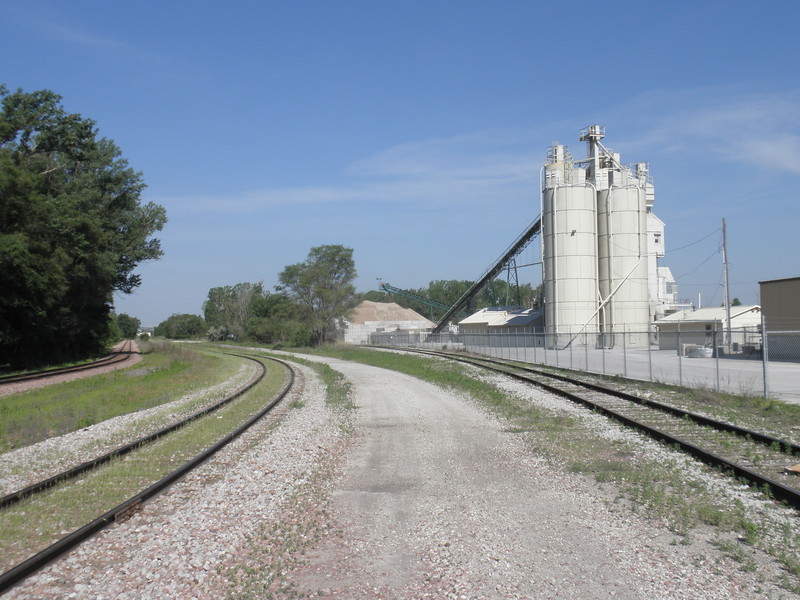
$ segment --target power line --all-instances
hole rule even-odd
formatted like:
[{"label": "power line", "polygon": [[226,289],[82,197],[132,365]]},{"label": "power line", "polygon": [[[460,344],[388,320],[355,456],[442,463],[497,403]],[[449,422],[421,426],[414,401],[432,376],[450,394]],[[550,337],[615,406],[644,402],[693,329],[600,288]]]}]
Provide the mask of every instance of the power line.
[{"label": "power line", "polygon": [[701,262],[697,266],[694,270],[688,273],[682,275],[676,278],[677,281],[685,277],[692,275],[698,271],[703,265],[720,252],[721,248],[720,246],[714,250],[714,252]]},{"label": "power line", "polygon": [[665,251],[665,254],[669,254],[669,253],[685,249],[695,245],[707,239],[716,233],[720,232],[722,228],[718,228],[713,231],[707,235],[700,239],[687,245],[669,250]]}]

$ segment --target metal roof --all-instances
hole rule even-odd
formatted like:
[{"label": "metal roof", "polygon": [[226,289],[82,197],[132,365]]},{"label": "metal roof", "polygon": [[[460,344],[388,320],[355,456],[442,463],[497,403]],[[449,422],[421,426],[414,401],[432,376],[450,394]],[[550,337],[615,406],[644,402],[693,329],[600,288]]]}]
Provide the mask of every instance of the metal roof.
[{"label": "metal roof", "polygon": [[800,280],[800,277],[788,277],[790,278],[785,278],[769,280],[759,281],[759,284],[764,284],[782,282]]},{"label": "metal roof", "polygon": [[541,309],[522,309],[518,307],[487,307],[460,321],[458,325],[485,325],[488,327],[520,327],[530,325],[534,320],[540,316]]},{"label": "metal roof", "polygon": [[[691,309],[678,312],[665,317],[657,321],[658,324],[673,324],[683,322],[724,322],[727,317],[725,307],[713,307],[711,308]],[[735,320],[737,326],[752,326],[759,325],[761,321],[761,308],[758,304],[748,306],[733,306],[730,308],[731,314],[731,321]]]}]

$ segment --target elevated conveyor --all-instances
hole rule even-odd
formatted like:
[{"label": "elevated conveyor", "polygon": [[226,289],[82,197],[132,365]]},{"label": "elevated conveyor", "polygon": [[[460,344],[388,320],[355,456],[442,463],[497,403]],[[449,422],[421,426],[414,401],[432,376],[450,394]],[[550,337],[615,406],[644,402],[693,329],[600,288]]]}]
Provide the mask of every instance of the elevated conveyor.
[{"label": "elevated conveyor", "polygon": [[436,334],[445,328],[452,318],[465,308],[472,299],[490,282],[502,271],[507,263],[521,252],[541,231],[541,215],[535,219],[495,262],[483,272],[480,276],[461,297],[443,316],[431,333]]},{"label": "elevated conveyor", "polygon": [[[445,313],[449,310],[450,306],[415,293],[408,290],[397,288],[385,282],[380,282],[379,287],[380,289],[388,293],[414,300],[429,307],[431,309],[430,318],[432,322],[433,320],[432,308],[436,308],[443,313]],[[466,317],[467,315],[463,310],[462,312]]]}]

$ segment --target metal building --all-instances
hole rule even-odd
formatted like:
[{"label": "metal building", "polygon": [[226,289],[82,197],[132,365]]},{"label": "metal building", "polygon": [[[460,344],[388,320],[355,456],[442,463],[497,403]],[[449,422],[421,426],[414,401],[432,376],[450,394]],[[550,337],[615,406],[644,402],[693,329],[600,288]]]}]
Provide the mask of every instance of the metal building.
[{"label": "metal building", "polygon": [[606,149],[601,141],[606,134],[603,126],[593,125],[582,130],[580,140],[588,143],[587,159],[574,160],[564,145],[552,144],[542,171],[542,250],[545,320],[545,330],[554,346],[564,346],[586,333],[596,334],[597,345],[610,347],[617,343],[617,335],[625,333],[629,344],[642,345],[649,343],[648,332],[651,323],[666,312],[664,308],[666,289],[674,296],[674,281],[659,283],[672,277],[668,270],[659,272],[657,261],[663,254],[663,224],[651,211],[654,201],[654,187],[645,162],[630,167],[621,165],[620,156]]}]

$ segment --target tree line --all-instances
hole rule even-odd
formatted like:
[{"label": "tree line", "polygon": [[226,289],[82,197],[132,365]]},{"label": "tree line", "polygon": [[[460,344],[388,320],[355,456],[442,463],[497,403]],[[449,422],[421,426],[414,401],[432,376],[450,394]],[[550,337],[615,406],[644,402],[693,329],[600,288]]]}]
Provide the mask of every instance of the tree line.
[{"label": "tree line", "polygon": [[140,262],[161,257],[160,240],[150,237],[167,223],[164,207],[140,201],[145,186],[142,175],[130,167],[113,141],[99,136],[95,121],[64,110],[60,96],[48,90],[11,92],[0,84],[0,291],[0,368],[18,368],[74,359],[102,351],[117,332],[113,310],[113,293],[131,293],[141,282],[134,270]]},{"label": "tree line", "polygon": [[[203,305],[203,315],[177,314],[170,317],[156,327],[155,335],[179,339],[204,337],[213,341],[235,340],[294,346],[314,346],[333,340],[350,310],[362,301],[393,302],[436,320],[442,315],[430,314],[428,305],[413,299],[376,290],[359,294],[352,285],[356,272],[351,249],[338,245],[313,247],[304,262],[285,267],[278,277],[279,283],[273,292],[265,289],[263,282],[247,282],[211,288]],[[538,304],[539,289],[526,284],[518,288],[503,281],[495,281],[484,289],[475,300],[472,308],[476,310],[489,306],[514,304],[512,297],[525,308]],[[409,291],[449,306],[455,303],[473,282],[465,280],[436,280],[426,287]]]},{"label": "tree line", "polygon": [[220,341],[229,339],[254,341],[266,344],[286,344],[294,346],[314,346],[333,340],[340,322],[361,299],[352,284],[357,274],[352,249],[339,245],[325,245],[312,248],[303,262],[286,266],[278,276],[279,284],[273,292],[266,290],[262,282],[254,283],[247,282],[211,288],[203,305],[203,316],[180,314],[173,315],[157,326],[153,334],[180,339],[204,336],[213,341]]}]

